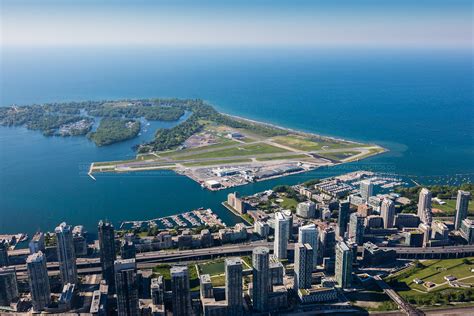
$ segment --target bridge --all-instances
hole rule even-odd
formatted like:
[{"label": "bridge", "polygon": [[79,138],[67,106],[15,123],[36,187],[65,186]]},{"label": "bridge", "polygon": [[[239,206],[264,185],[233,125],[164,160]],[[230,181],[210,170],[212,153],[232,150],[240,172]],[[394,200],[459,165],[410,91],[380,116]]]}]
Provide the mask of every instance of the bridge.
[{"label": "bridge", "polygon": [[383,291],[386,294],[398,305],[399,309],[403,310],[407,315],[412,316],[421,316],[425,315],[423,312],[417,309],[408,303],[379,276],[375,276],[374,278],[377,284]]}]

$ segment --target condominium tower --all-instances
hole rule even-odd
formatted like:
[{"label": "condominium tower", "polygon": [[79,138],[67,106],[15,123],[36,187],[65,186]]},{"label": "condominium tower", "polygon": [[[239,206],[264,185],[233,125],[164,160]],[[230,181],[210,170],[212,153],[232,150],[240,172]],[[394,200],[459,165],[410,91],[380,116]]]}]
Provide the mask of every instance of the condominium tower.
[{"label": "condominium tower", "polygon": [[275,213],[275,227],[274,252],[275,256],[279,259],[286,259],[287,257],[288,235],[289,237],[290,221],[280,212]]},{"label": "condominium tower", "polygon": [[460,229],[462,222],[466,217],[467,219],[469,201],[471,193],[467,191],[458,190],[456,203],[456,207],[455,224],[455,228],[456,230]]},{"label": "condominium tower", "polygon": [[230,316],[238,316],[243,315],[243,302],[242,279],[242,262],[240,258],[227,258],[225,261],[225,276],[226,280],[225,285],[225,291],[227,303],[227,314]]},{"label": "condominium tower", "polygon": [[254,249],[252,255],[253,277],[253,282],[252,299],[253,309],[259,312],[266,312],[268,309],[268,299],[270,283],[269,278],[269,249],[265,247],[258,247]]},{"label": "condominium tower", "polygon": [[119,316],[136,316],[140,315],[139,304],[139,297],[138,288],[139,288],[136,270],[136,264],[135,259],[123,259],[114,261],[115,284],[117,299],[117,311]]},{"label": "condominium tower", "polygon": [[76,257],[74,248],[73,237],[71,227],[64,222],[57,227],[56,226],[55,232],[57,240],[57,253],[61,279],[63,286],[69,283],[73,284],[77,284],[77,276]]},{"label": "condominium tower", "polygon": [[40,251],[33,254],[29,255],[26,261],[28,276],[29,285],[31,296],[32,301],[33,311],[42,311],[45,307],[51,303],[50,285],[46,263],[46,256]]},{"label": "condominium tower", "polygon": [[100,221],[98,225],[98,232],[100,252],[100,260],[102,271],[102,276],[109,286],[109,289],[113,291],[114,287],[114,261],[116,260],[115,239],[114,228],[112,224],[104,221]]},{"label": "condominium tower", "polygon": [[319,233],[317,228],[315,224],[310,224],[303,226],[299,227],[298,236],[298,242],[304,244],[308,244],[311,246],[313,254],[313,267],[317,265],[318,258],[319,244]]},{"label": "condominium tower", "polygon": [[185,316],[192,315],[191,300],[189,284],[189,280],[188,269],[186,266],[175,266],[170,269],[171,277],[172,300],[173,316]]}]

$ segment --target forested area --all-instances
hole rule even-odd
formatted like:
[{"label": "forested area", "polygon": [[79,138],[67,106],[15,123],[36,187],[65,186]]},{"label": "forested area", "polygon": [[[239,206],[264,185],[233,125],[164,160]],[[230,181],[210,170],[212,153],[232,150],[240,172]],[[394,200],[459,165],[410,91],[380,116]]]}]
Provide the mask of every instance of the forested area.
[{"label": "forested area", "polygon": [[131,120],[118,118],[105,118],[101,120],[101,121],[96,131],[88,134],[89,138],[94,141],[97,146],[103,146],[133,138],[139,133],[140,129],[140,122],[135,120]]}]

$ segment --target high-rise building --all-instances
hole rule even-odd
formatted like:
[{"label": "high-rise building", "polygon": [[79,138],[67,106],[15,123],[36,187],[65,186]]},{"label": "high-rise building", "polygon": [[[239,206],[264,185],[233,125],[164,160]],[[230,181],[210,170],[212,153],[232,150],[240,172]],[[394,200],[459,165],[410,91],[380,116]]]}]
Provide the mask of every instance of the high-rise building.
[{"label": "high-rise building", "polygon": [[160,275],[156,278],[151,279],[151,294],[152,300],[154,305],[160,305],[164,304],[164,298],[165,286],[164,279],[162,275]]},{"label": "high-rise building", "polygon": [[274,249],[274,253],[277,258],[282,259],[286,259],[287,257],[288,235],[289,237],[290,224],[289,220],[285,218],[281,212],[277,212],[275,215],[275,232]]},{"label": "high-rise building", "polygon": [[296,212],[297,215],[304,218],[314,218],[315,216],[316,205],[314,202],[310,201],[305,201],[307,202],[302,202],[297,205]]},{"label": "high-rise building", "polygon": [[101,220],[98,224],[98,232],[100,252],[100,259],[102,271],[102,276],[109,286],[109,290],[113,292],[114,286],[114,262],[116,259],[115,242],[115,238],[114,227],[111,223],[105,222]]},{"label": "high-rise building", "polygon": [[0,239],[0,267],[7,266],[9,265],[8,255],[8,251],[9,245],[7,241],[3,239]]},{"label": "high-rise building", "polygon": [[467,219],[469,201],[471,193],[467,191],[458,190],[456,204],[456,209],[455,222],[454,222],[456,230],[460,229],[462,222],[466,217]]},{"label": "high-rise building", "polygon": [[349,233],[348,235],[349,239],[358,245],[363,245],[365,225],[364,227],[365,220],[365,217],[364,217],[358,213],[355,212],[350,215],[349,228]]},{"label": "high-rise building", "polygon": [[318,260],[319,242],[319,233],[317,228],[315,224],[310,224],[303,226],[299,227],[298,236],[298,242],[302,244],[307,244],[311,245],[313,254],[313,267],[317,265]]},{"label": "high-rise building", "polygon": [[293,214],[291,210],[289,209],[284,209],[286,210],[282,210],[281,212],[284,218],[289,222],[288,227],[289,227],[287,236],[287,240],[289,240],[293,238],[293,234],[292,236],[293,230]]},{"label": "high-rise building", "polygon": [[29,242],[29,246],[30,254],[33,254],[40,251],[44,253],[45,251],[45,238],[43,233],[42,232],[38,232],[31,238],[33,239]]},{"label": "high-rise building", "polygon": [[123,259],[114,261],[115,285],[117,297],[117,312],[119,316],[136,316],[140,315],[139,304],[138,284],[135,259]]},{"label": "high-rise building", "polygon": [[369,180],[362,180],[360,183],[360,193],[362,198],[365,202],[369,202],[368,201],[371,196],[373,196],[373,183]]},{"label": "high-rise building", "polygon": [[242,274],[242,263],[240,258],[227,258],[225,261],[225,276],[226,280],[225,287],[225,291],[228,309],[227,310],[227,314],[233,316],[238,316],[243,314],[243,307]]},{"label": "high-rise building", "polygon": [[57,227],[56,226],[55,232],[57,240],[57,253],[61,280],[63,285],[69,283],[73,284],[77,283],[77,274],[76,257],[74,248],[73,237],[71,227],[64,222]]},{"label": "high-rise building", "polygon": [[8,306],[19,297],[18,287],[17,286],[16,269],[13,267],[8,267],[4,266],[6,267],[0,268],[0,306]]},{"label": "high-rise building", "polygon": [[185,266],[175,266],[170,269],[171,277],[172,300],[173,316],[185,316],[192,315],[191,299],[190,294],[189,281],[188,268]]},{"label": "high-rise building", "polygon": [[350,211],[350,202],[348,201],[344,201],[339,204],[339,210],[337,228],[337,235],[343,238],[345,234],[347,229],[347,225],[349,221]]},{"label": "high-rise building", "polygon": [[352,251],[347,244],[343,241],[337,243],[336,248],[335,276],[338,286],[344,289],[351,287],[352,275],[352,264],[353,260],[352,255]]},{"label": "high-rise building", "polygon": [[253,309],[259,312],[264,312],[268,311],[268,306],[269,286],[270,282],[269,277],[269,249],[265,247],[258,247],[254,249],[252,255],[253,277],[253,282],[252,299]]},{"label": "high-rise building", "polygon": [[122,240],[120,250],[120,254],[122,259],[131,259],[136,258],[136,248],[134,242],[130,240]]},{"label": "high-rise building", "polygon": [[423,188],[419,194],[418,209],[417,215],[423,223],[430,225],[432,220],[432,203],[431,205],[432,198],[432,194],[428,189],[424,188]]},{"label": "high-rise building", "polygon": [[395,205],[393,201],[389,199],[385,198],[382,203],[381,206],[381,215],[383,219],[383,224],[385,229],[389,228],[393,228],[395,219]]},{"label": "high-rise building", "polygon": [[313,263],[313,249],[309,243],[303,244],[299,242],[295,244],[295,250],[294,273],[294,290],[311,288],[312,275]]},{"label": "high-rise building", "polygon": [[33,310],[36,311],[42,311],[46,306],[50,304],[51,300],[50,285],[46,263],[46,256],[40,251],[33,254],[29,255],[26,261],[28,276],[29,286],[31,295]]}]

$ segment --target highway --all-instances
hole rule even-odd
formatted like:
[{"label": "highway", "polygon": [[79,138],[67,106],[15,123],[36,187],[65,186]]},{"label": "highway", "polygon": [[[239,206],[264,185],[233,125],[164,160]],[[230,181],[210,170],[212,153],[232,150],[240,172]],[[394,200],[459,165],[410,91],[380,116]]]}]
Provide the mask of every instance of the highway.
[{"label": "highway", "polygon": [[[150,268],[161,262],[184,261],[201,257],[207,257],[233,255],[244,254],[249,254],[255,247],[262,246],[273,248],[273,242],[257,241],[241,244],[236,244],[226,245],[218,247],[177,251],[179,250],[168,251],[170,250],[137,253],[136,258],[137,264],[139,268]],[[78,258],[76,261],[79,273],[89,273],[100,272],[100,258]],[[26,276],[26,264],[21,264],[13,266],[16,268],[19,278]],[[47,265],[50,275],[56,274],[58,267],[58,262],[48,262]],[[288,249],[293,249],[293,244],[289,244]]]},{"label": "highway", "polygon": [[[273,242],[261,241],[255,241],[238,244],[232,244],[209,248],[185,250],[167,250],[138,253],[136,257],[137,262],[161,262],[178,261],[182,259],[188,259],[207,256],[217,256],[236,255],[244,253],[250,253],[256,246],[263,246],[273,249]],[[474,253],[474,245],[465,245],[463,246],[453,246],[425,248],[419,247],[380,247],[383,249],[392,249],[396,251],[399,256],[414,254],[418,256],[438,254],[453,254]],[[99,264],[99,258],[78,258],[77,263],[79,267],[89,266]],[[28,254],[28,248],[9,252],[9,255],[24,255]],[[48,263],[48,268],[57,268],[57,262]],[[19,272],[26,269],[25,264],[16,266]],[[289,242],[288,249],[293,250],[294,244]],[[363,251],[363,247],[359,247],[359,252]]]}]

